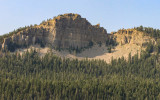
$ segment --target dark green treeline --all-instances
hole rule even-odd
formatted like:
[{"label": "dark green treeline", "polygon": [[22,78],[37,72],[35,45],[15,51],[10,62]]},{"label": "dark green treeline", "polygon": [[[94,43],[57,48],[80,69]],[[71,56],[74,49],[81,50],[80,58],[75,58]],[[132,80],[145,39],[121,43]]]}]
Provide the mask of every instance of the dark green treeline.
[{"label": "dark green treeline", "polygon": [[137,99],[144,100],[144,99],[149,100],[160,100],[160,72],[159,53],[151,54],[153,51],[157,50],[158,46],[156,47],[149,45],[146,51],[143,51],[140,56],[138,54],[132,57],[129,55],[128,62],[123,58],[115,60],[112,60],[110,64],[108,64],[104,61],[100,60],[87,60],[87,59],[79,61],[75,59],[74,60],[66,59],[62,59],[56,56],[51,53],[46,54],[43,58],[40,58],[34,49],[31,53],[27,52],[21,56],[18,53],[14,54],[7,53],[2,57],[0,59],[0,100],[133,100]]}]

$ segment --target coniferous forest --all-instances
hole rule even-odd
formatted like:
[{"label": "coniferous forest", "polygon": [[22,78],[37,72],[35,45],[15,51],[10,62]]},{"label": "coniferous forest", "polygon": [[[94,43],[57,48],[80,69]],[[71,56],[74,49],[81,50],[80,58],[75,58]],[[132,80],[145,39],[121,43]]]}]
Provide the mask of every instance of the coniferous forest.
[{"label": "coniferous forest", "polygon": [[0,79],[0,100],[160,100],[160,20],[160,0],[0,0]]},{"label": "coniferous forest", "polygon": [[[35,50],[30,51],[32,52],[27,52],[22,55],[18,54],[19,53],[11,54],[10,52],[6,52],[0,59],[0,100],[103,100],[137,100],[135,99],[144,100],[160,100],[160,70],[159,55],[158,51],[160,50],[158,45],[154,46],[150,44],[145,51],[141,52],[141,54],[131,57],[130,53],[127,61],[123,57],[117,60],[113,60],[108,65],[105,61],[99,60],[87,60],[89,59],[82,60],[72,59],[74,60],[68,59],[63,59],[56,56],[52,53],[48,53],[42,58],[40,58]],[[158,50],[155,54],[151,52]]]}]

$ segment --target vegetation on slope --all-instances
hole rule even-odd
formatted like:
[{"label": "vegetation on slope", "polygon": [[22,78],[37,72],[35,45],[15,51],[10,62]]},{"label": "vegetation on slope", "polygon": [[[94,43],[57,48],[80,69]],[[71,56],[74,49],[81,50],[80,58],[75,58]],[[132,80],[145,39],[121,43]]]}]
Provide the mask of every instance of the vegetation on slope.
[{"label": "vegetation on slope", "polygon": [[[11,36],[20,32],[26,29],[27,29],[37,26],[37,24],[32,25],[28,26],[18,28],[18,29],[12,31],[1,36],[0,37],[0,43],[3,43],[4,38],[6,38],[11,37]],[[39,24],[42,25],[47,22],[45,21],[43,21]],[[47,19],[47,21],[50,21],[52,19]]]},{"label": "vegetation on slope", "polygon": [[139,31],[144,32],[148,35],[155,38],[160,38],[160,30],[159,29],[155,29],[150,27],[145,27],[141,26],[133,28]]},{"label": "vegetation on slope", "polygon": [[97,60],[83,60],[79,61],[75,59],[74,60],[66,59],[62,59],[56,56],[52,53],[48,53],[41,59],[33,49],[31,53],[27,52],[21,56],[18,53],[14,54],[6,53],[6,55],[0,58],[0,99],[5,100],[18,99],[35,100],[44,99],[42,100],[56,99],[60,100],[61,99],[71,99],[82,100],[87,99],[91,100],[100,99],[106,99],[110,100],[117,99],[127,100],[129,99],[133,100],[138,99],[160,99],[160,82],[159,84],[160,78],[160,65],[158,62],[159,54],[149,54],[157,48],[157,46],[148,46],[147,51],[143,51],[140,55],[136,55],[132,57],[130,55],[127,62],[123,57],[121,59],[113,60],[109,65],[105,61]]},{"label": "vegetation on slope", "polygon": [[4,39],[5,38],[13,36],[12,35],[17,33],[27,28],[28,27],[22,27],[18,28],[18,29],[8,33],[1,36],[0,37],[0,43],[2,43]]},{"label": "vegetation on slope", "polygon": [[[92,100],[101,99],[115,100],[119,99],[124,100],[132,99],[130,100],[141,99],[160,99],[160,65],[159,60],[160,44],[157,40],[157,45],[152,45],[152,43],[149,43],[147,49],[140,54],[142,55],[136,55],[132,57],[130,53],[127,61],[123,57],[119,59],[112,60],[110,64],[108,64],[104,61],[100,60],[87,60],[87,59],[79,61],[76,59],[71,60],[69,59],[62,59],[56,56],[52,53],[48,53],[41,59],[35,51],[27,52],[22,55],[17,53],[13,54],[7,52],[2,56],[1,54],[0,61],[0,100],[24,100],[22,99],[30,100],[36,100],[43,99],[41,100],[58,99],[56,100],[65,99],[82,100],[87,99]],[[155,38],[159,38],[160,34],[159,30],[154,29],[150,28],[144,28],[141,26],[134,29],[144,32],[150,36]],[[11,36],[27,28],[26,26],[25,28],[21,28],[6,35],[0,37],[0,44],[4,38]],[[115,40],[111,40],[106,42],[106,46],[116,45]],[[91,42],[90,46],[94,45]]]},{"label": "vegetation on slope", "polygon": [[33,26],[33,25],[22,27],[19,28],[11,32],[5,34],[1,36],[0,37],[0,43],[3,43],[4,38],[7,38],[13,36],[13,35],[18,33],[26,29],[33,28],[31,27],[38,26],[36,24]]}]

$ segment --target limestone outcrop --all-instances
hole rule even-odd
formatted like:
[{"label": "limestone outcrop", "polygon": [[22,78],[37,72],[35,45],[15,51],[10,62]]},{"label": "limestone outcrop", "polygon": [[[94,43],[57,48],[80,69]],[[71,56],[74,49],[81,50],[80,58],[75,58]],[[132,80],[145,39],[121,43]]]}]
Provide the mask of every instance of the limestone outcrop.
[{"label": "limestone outcrop", "polygon": [[91,41],[92,42],[95,43],[100,42],[105,43],[105,42],[108,38],[107,31],[103,28],[98,25],[93,26],[84,18],[77,14],[63,14],[65,15],[60,15],[54,18],[44,22],[39,25],[36,25],[25,29],[15,34],[10,37],[5,38],[1,47],[4,49],[11,45],[19,47],[23,46],[27,47],[26,46],[32,45],[37,43],[42,45],[49,46],[53,48],[70,48],[68,47],[80,48],[87,47]]},{"label": "limestone outcrop", "polygon": [[0,42],[0,49],[4,50],[7,48],[11,50],[9,51],[14,51],[16,48],[27,47],[31,45],[38,44],[39,44],[44,47],[45,46],[47,46],[53,48],[60,48],[64,49],[71,48],[77,48],[81,49],[82,48],[87,47],[91,44],[102,43],[110,42],[108,44],[110,45],[117,44],[117,43],[121,45],[128,44],[135,44],[140,46],[144,46],[149,42],[155,42],[155,40],[149,36],[145,35],[144,32],[138,31],[134,29],[122,29],[117,32],[112,33],[107,35],[107,31],[102,27],[101,28],[99,24],[95,25],[92,25],[84,18],[77,14],[73,14],[71,13],[69,14],[60,15],[58,16],[53,18],[46,21],[43,21],[40,25],[36,25],[25,28],[22,30],[8,37],[4,38],[3,42]]},{"label": "limestone outcrop", "polygon": [[67,46],[80,47],[86,47],[89,43],[91,41],[96,43],[97,42],[105,42],[107,38],[107,33],[105,29],[101,27],[97,26],[92,26],[85,18],[81,18],[80,15],[69,14],[65,14],[67,15],[60,16],[55,19],[56,23],[55,25],[56,29],[56,40],[53,42],[56,44],[60,43],[59,44],[58,46],[65,48],[69,47]]},{"label": "limestone outcrop", "polygon": [[148,36],[144,34],[146,33],[138,31],[134,29],[122,29],[117,32],[115,32],[113,33],[114,32],[111,33],[118,43],[118,44],[122,45],[127,44],[135,44],[141,46],[145,46],[148,42],[152,42],[155,43],[155,40],[149,36]]}]

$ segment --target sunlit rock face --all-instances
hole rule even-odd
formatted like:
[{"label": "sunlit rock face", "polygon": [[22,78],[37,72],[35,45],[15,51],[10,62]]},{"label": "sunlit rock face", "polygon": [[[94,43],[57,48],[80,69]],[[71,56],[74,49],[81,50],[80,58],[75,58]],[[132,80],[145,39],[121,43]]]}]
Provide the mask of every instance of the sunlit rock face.
[{"label": "sunlit rock face", "polygon": [[86,47],[88,46],[90,42],[97,43],[99,42],[104,43],[108,38],[107,31],[103,28],[98,25],[93,26],[84,18],[77,14],[63,14],[65,15],[60,15],[52,19],[48,20],[44,22],[39,25],[36,25],[25,29],[11,36],[12,37],[5,38],[1,47],[3,49],[11,44],[13,45],[13,44],[19,47],[23,46],[27,46],[35,44],[42,44],[46,46],[49,46],[53,48],[70,48],[68,47],[81,48]]},{"label": "sunlit rock face", "polygon": [[141,46],[145,46],[148,42],[152,42],[155,43],[155,40],[154,39],[150,37],[145,35],[144,32],[141,32],[134,29],[122,29],[117,32],[113,33],[112,33],[117,42],[121,45],[128,44],[135,44]]}]

